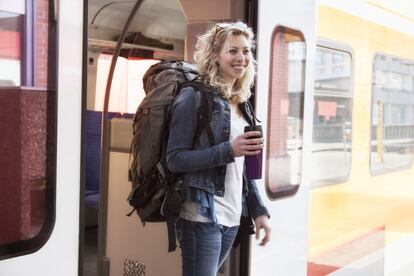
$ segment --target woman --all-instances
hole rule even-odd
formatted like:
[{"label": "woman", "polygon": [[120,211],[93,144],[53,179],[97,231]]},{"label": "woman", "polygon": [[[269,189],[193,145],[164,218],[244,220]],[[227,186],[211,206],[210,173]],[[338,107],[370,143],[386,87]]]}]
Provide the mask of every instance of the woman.
[{"label": "woman", "polygon": [[243,23],[238,22],[230,24],[217,24],[205,34],[199,37],[196,47],[195,57],[203,86],[203,93],[211,93],[212,105],[210,125],[214,140],[213,146],[209,141],[207,131],[197,132],[198,108],[201,102],[192,86],[183,88],[173,104],[167,153],[167,163],[170,171],[183,174],[183,185],[186,196],[177,225],[177,235],[182,251],[182,265],[183,275],[214,276],[228,254],[238,232],[252,230],[252,218],[256,228],[256,239],[258,239],[262,228],[265,233],[260,245],[264,245],[270,240],[270,229],[268,225],[269,215],[261,200],[255,182],[244,177],[244,156],[258,154],[263,147],[263,138],[250,138],[260,136],[260,132],[244,132],[244,126],[254,124],[254,118],[248,100],[255,73],[255,61],[252,54],[253,32]]}]

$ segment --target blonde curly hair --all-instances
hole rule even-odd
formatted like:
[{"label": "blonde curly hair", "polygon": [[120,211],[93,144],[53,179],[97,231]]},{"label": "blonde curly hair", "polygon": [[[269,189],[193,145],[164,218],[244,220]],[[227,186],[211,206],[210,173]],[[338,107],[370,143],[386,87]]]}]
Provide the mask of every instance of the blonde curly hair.
[{"label": "blonde curly hair", "polygon": [[252,51],[250,51],[250,61],[242,78],[236,80],[235,84],[230,84],[224,81],[219,75],[219,67],[216,58],[227,41],[232,36],[244,35],[250,44],[250,50],[254,49],[254,35],[252,29],[248,27],[245,23],[239,21],[234,23],[217,23],[208,31],[204,34],[198,37],[194,58],[197,64],[198,69],[203,81],[206,85],[218,87],[221,94],[224,98],[240,103],[246,101],[251,95],[250,89],[253,84],[256,71],[256,62],[252,54]]}]

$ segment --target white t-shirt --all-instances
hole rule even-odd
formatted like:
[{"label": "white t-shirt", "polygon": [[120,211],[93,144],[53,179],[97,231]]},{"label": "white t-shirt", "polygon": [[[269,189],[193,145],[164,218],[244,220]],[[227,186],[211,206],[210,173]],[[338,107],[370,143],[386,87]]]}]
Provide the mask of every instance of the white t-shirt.
[{"label": "white t-shirt", "polygon": [[[225,193],[223,197],[214,196],[215,211],[218,224],[229,227],[239,225],[242,211],[242,201],[243,179],[244,156],[235,157],[235,162],[228,163],[226,168],[225,185]],[[239,135],[244,133],[244,127],[248,125],[245,119],[237,114],[231,108],[231,123],[230,142]]]},{"label": "white t-shirt", "polygon": [[[243,172],[244,162],[244,156],[234,158],[235,161],[226,165],[225,188],[225,193],[223,197],[214,196],[214,203],[216,219],[218,224],[229,227],[235,226],[240,224],[240,220],[242,209]],[[191,221],[206,222],[211,222],[210,219],[199,214],[200,207],[198,203],[192,202],[184,202],[181,210],[180,217]],[[244,132],[244,127],[248,125],[245,119],[237,114],[231,108],[231,119],[230,142],[236,137]]]}]

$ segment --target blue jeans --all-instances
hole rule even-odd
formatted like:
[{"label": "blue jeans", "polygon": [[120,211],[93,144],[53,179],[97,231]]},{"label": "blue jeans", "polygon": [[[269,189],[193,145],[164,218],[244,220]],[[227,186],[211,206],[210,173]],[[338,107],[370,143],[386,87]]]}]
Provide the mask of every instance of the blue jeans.
[{"label": "blue jeans", "polygon": [[182,258],[182,276],[215,276],[219,268],[229,253],[238,231],[238,226],[230,227],[226,227],[218,224],[197,222],[190,221],[180,218],[177,223],[177,237],[180,243]]}]

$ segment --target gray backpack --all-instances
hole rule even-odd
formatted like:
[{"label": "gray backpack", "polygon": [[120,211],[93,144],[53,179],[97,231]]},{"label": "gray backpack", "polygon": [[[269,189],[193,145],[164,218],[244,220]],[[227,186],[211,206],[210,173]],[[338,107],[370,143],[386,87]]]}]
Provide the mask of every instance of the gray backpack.
[{"label": "gray backpack", "polygon": [[133,137],[131,147],[131,159],[129,171],[129,180],[132,184],[132,188],[127,200],[133,209],[128,215],[136,211],[142,223],[149,222],[167,222],[169,241],[169,252],[176,249],[175,234],[175,223],[179,215],[181,204],[184,198],[181,188],[182,181],[180,175],[169,172],[166,165],[166,149],[168,141],[169,123],[171,107],[175,98],[182,89],[187,86],[192,86],[201,103],[198,109],[197,130],[195,135],[199,135],[202,131],[207,131],[208,138],[211,145],[215,144],[210,125],[210,111],[212,107],[212,101],[208,88],[198,80],[198,74],[194,65],[183,61],[163,61],[150,67],[143,78],[144,89],[146,96],[142,101],[137,110],[133,122]]}]

